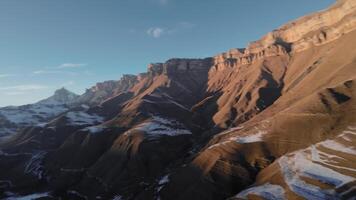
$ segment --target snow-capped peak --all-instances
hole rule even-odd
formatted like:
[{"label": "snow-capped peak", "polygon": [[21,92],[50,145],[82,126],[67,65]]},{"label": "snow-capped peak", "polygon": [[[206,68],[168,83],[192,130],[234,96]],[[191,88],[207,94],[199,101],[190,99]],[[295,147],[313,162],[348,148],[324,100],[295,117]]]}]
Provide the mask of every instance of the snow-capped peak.
[{"label": "snow-capped peak", "polygon": [[60,114],[65,112],[69,110],[75,103],[75,102],[79,96],[71,92],[64,88],[55,91],[54,95],[46,99],[40,101],[34,104],[30,104],[22,106],[16,106],[10,107],[0,108],[0,137],[3,136],[14,133],[20,128],[42,124],[47,122]]},{"label": "snow-capped peak", "polygon": [[37,103],[44,104],[63,104],[68,105],[73,104],[76,100],[80,96],[68,90],[63,87],[64,88],[59,89],[55,91],[54,95],[46,99],[42,100],[39,102]]}]

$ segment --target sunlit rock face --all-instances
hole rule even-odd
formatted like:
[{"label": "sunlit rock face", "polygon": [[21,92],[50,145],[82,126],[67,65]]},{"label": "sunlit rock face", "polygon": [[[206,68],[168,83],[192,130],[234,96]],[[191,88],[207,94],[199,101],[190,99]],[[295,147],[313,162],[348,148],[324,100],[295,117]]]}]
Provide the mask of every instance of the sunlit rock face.
[{"label": "sunlit rock face", "polygon": [[27,127],[21,130],[13,129],[14,137],[0,141],[0,168],[9,169],[0,173],[0,198],[28,196],[70,199],[160,199],[164,200],[209,199],[347,199],[355,195],[355,172],[356,78],[356,33],[354,29],[355,0],[344,0],[325,10],[293,21],[269,33],[260,40],[250,43],[246,48],[232,49],[212,57],[200,59],[171,59],[163,63],[154,63],[149,65],[146,72],[135,75],[125,75],[119,80],[98,83],[78,97],[60,90],[57,97],[45,101],[73,102],[64,109],[54,113],[55,117],[37,126]]}]

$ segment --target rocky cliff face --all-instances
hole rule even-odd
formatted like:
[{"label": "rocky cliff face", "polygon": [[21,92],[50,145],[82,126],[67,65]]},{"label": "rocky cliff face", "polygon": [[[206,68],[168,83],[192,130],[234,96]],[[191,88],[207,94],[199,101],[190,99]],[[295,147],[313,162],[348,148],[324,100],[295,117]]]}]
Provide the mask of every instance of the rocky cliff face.
[{"label": "rocky cliff face", "polygon": [[127,91],[138,82],[137,77],[138,76],[132,75],[123,75],[123,77],[118,81],[108,81],[102,82],[97,84],[91,88],[86,90],[86,92],[78,98],[77,103],[78,104],[87,104],[92,106],[100,103],[107,99],[123,92]]},{"label": "rocky cliff face", "polygon": [[288,44],[292,46],[293,51],[302,51],[314,46],[322,45],[337,39],[343,35],[355,30],[356,17],[355,13],[356,7],[356,1],[338,1],[332,6],[329,9],[312,14],[291,22],[271,32],[261,39],[261,40],[251,43],[248,48],[255,49],[262,49],[276,43]]},{"label": "rocky cliff face", "polygon": [[44,126],[27,128],[9,140],[0,141],[0,168],[11,169],[6,172],[0,172],[0,189],[6,192],[0,198],[11,196],[15,192],[26,194],[37,192],[50,191],[52,198],[77,199],[167,199],[171,200],[198,199],[350,199],[355,195],[355,129],[356,92],[355,88],[356,62],[355,0],[342,0],[326,10],[301,18],[274,31],[243,49],[234,49],[206,59],[171,59],[164,63],[149,64],[147,72],[134,76],[124,76],[121,80],[99,83],[80,97],[78,102],[86,102],[87,106],[78,106],[65,111]]}]

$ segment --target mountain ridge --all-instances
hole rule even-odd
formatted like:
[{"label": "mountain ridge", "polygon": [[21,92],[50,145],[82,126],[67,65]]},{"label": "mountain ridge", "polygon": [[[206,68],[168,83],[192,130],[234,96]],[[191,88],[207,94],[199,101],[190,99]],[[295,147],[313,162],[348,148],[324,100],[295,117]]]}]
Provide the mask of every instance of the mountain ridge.
[{"label": "mountain ridge", "polygon": [[[145,73],[124,77],[120,80],[99,83],[80,97],[80,104],[60,114],[54,119],[40,127],[29,127],[9,140],[0,142],[0,167],[10,169],[6,172],[0,172],[0,180],[7,180],[0,188],[8,193],[15,192],[23,195],[48,191],[49,198],[82,199],[168,199],[172,200],[195,199],[321,199],[330,198],[335,199],[352,198],[355,192],[355,129],[356,91],[355,86],[356,36],[354,21],[356,0],[339,1],[328,9],[292,22],[243,49],[233,49],[209,58],[197,59],[171,59],[163,63],[151,63]],[[297,31],[299,35],[289,35],[288,29]],[[314,19],[320,19],[320,24],[315,26]],[[1,198],[14,196],[5,194]]]}]

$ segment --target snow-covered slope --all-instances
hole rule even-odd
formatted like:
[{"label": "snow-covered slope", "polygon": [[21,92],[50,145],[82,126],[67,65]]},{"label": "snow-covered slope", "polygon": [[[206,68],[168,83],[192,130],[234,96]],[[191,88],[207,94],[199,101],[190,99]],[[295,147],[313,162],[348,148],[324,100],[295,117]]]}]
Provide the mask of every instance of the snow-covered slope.
[{"label": "snow-covered slope", "polygon": [[143,123],[139,125],[130,131],[135,130],[139,131],[143,131],[147,136],[156,137],[160,136],[161,135],[175,136],[179,135],[192,134],[189,130],[184,127],[184,125],[177,121],[163,118],[157,116],[153,116],[151,121]]},{"label": "snow-covered slope", "polygon": [[28,126],[39,125],[46,122],[52,118],[68,110],[78,97],[79,96],[69,91],[64,88],[55,91],[54,95],[46,99],[40,101],[34,104],[30,104],[21,106],[12,106],[8,107],[0,108],[0,136],[3,136],[14,133],[20,128],[26,127]]},{"label": "snow-covered slope", "polygon": [[249,199],[255,197],[259,197],[265,199],[295,199],[301,197],[307,199],[348,199],[355,196],[356,190],[356,171],[354,167],[355,163],[356,155],[355,138],[356,140],[356,127],[350,126],[336,138],[332,140],[326,140],[301,150],[296,151],[281,157],[273,164],[261,172],[261,176],[269,174],[268,178],[260,178],[262,183],[258,186],[252,187],[236,195],[236,199]]}]

